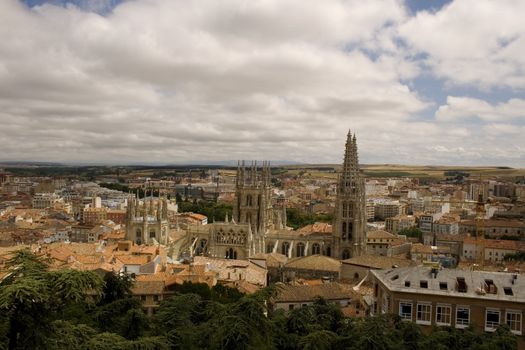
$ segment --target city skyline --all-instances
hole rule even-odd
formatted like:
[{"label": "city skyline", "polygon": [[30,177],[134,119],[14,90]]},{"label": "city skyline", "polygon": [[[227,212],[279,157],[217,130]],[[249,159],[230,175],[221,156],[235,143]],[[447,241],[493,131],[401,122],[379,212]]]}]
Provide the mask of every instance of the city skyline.
[{"label": "city skyline", "polygon": [[340,164],[344,137],[349,129],[357,133],[362,164],[481,165],[525,167],[525,60],[525,26],[519,15],[525,12],[525,2],[457,0],[453,1],[329,1],[304,7],[304,3],[294,0],[249,2],[234,0],[219,4],[209,1],[120,1],[11,0],[0,2],[0,32],[4,39],[0,46],[0,138],[2,145],[1,161],[41,161],[82,164],[189,164],[201,158],[210,162],[232,159],[269,159],[303,163]]}]

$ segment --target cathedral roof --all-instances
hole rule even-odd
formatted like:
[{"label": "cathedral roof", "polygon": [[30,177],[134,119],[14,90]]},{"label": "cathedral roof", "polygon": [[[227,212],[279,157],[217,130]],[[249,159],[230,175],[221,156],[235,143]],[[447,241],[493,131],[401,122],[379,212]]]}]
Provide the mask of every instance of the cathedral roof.
[{"label": "cathedral roof", "polygon": [[303,234],[322,233],[332,233],[332,225],[328,223],[326,223],[316,222],[316,223],[302,227],[296,231]]},{"label": "cathedral roof", "polygon": [[294,269],[319,270],[322,271],[326,271],[339,272],[341,267],[341,262],[332,258],[322,255],[312,255],[303,257],[294,258],[290,260],[285,264],[285,268]]}]

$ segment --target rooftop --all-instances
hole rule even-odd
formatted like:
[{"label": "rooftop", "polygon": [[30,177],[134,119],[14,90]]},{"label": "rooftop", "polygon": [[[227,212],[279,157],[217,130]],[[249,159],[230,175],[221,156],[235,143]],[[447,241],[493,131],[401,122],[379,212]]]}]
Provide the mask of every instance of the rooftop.
[{"label": "rooftop", "polygon": [[437,295],[481,299],[520,302],[525,302],[525,276],[511,273],[501,272],[474,271],[454,269],[437,269],[434,277],[431,267],[402,267],[385,270],[374,270],[370,272],[390,290],[398,292]]}]

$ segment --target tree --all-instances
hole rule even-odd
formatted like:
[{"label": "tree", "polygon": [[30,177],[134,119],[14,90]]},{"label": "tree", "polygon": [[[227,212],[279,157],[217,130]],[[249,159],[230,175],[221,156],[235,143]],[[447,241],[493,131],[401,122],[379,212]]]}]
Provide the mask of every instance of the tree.
[{"label": "tree", "polygon": [[76,303],[94,303],[99,297],[102,291],[103,283],[99,276],[92,272],[88,271],[69,270],[47,271],[46,266],[42,260],[27,250],[18,251],[7,263],[9,271],[7,278],[0,283],[0,308],[6,317],[8,325],[9,349],[24,349],[45,348],[47,335],[54,315],[61,312],[64,307]]}]

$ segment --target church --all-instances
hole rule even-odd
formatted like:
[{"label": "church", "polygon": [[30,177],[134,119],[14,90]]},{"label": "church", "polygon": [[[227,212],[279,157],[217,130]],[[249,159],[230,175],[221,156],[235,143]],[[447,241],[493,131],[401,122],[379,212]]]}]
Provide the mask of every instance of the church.
[{"label": "church", "polygon": [[[178,246],[178,251],[192,256],[203,255],[220,258],[237,259],[246,259],[259,253],[279,253],[291,257],[320,254],[337,259],[346,259],[364,254],[366,249],[366,208],[364,179],[359,167],[356,135],[348,131],[342,171],[338,177],[334,221],[332,226],[325,224],[322,229],[310,231],[294,230],[286,226],[286,209],[284,204],[273,204],[272,197],[271,171],[269,162],[263,162],[260,168],[256,162],[246,165],[244,161],[238,163],[235,186],[235,199],[232,217],[220,222],[188,227],[183,243]],[[165,200],[149,198],[142,202],[132,198],[128,207],[127,238],[139,244],[168,243],[167,233],[169,229]]]}]

